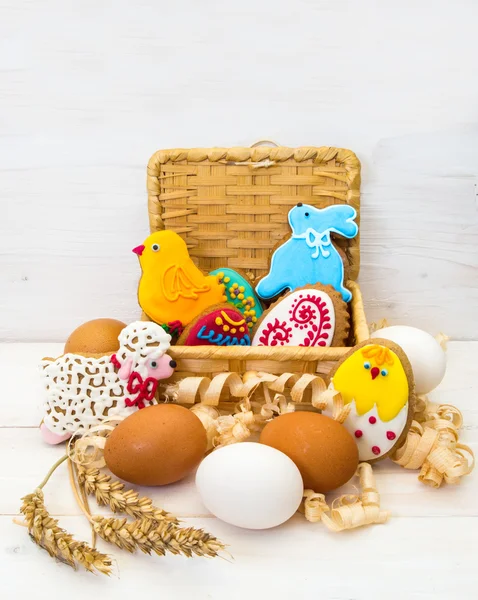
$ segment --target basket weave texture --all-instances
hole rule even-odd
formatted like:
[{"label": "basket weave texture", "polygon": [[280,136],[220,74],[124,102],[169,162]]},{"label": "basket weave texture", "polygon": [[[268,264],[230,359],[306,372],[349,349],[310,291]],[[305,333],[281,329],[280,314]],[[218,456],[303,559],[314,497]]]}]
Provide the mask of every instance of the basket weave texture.
[{"label": "basket weave texture", "polygon": [[[300,201],[321,208],[334,204],[348,203],[356,209],[359,217],[360,163],[354,153],[348,150],[325,147],[276,148],[258,147],[250,148],[175,149],[159,151],[149,160],[147,180],[151,231],[169,228],[183,236],[188,245],[191,257],[206,272],[218,268],[246,269],[256,277],[267,273],[271,249],[290,232],[287,217],[289,210]],[[352,240],[336,239],[337,243],[345,250],[350,264],[349,278],[356,280],[359,270],[359,237]]]},{"label": "basket weave texture", "polygon": [[[191,257],[204,272],[225,267],[245,270],[252,280],[268,272],[271,249],[290,233],[287,216],[290,209],[300,201],[321,208],[331,205],[347,203],[356,208],[358,224],[360,212],[360,162],[351,150],[326,147],[263,147],[173,149],[157,151],[150,159],[147,170],[148,205],[151,232],[168,228],[180,234],[187,243]],[[348,348],[174,346],[169,353],[179,362],[174,379],[203,376],[212,377],[218,373],[230,372],[243,373],[250,370],[272,373],[327,373],[336,361],[347,352]],[[369,338],[359,286],[354,281],[358,277],[360,260],[359,236],[351,240],[335,238],[336,243],[345,251],[349,263],[347,284],[354,296],[350,306],[353,330],[350,341],[355,343]]]}]

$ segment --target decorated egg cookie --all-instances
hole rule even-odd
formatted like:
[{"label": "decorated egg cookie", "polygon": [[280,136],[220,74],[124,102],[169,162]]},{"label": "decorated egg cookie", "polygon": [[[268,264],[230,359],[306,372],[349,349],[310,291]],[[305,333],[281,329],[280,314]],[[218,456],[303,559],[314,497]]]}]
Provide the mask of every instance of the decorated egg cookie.
[{"label": "decorated egg cookie", "polygon": [[266,300],[274,298],[285,290],[294,290],[305,285],[320,283],[324,285],[331,285],[342,294],[344,301],[349,302],[352,296],[351,292],[344,287],[344,264],[340,253],[331,240],[331,232],[347,238],[354,238],[358,232],[358,227],[354,220],[357,215],[356,210],[348,205],[335,205],[320,209],[310,205],[299,203],[289,211],[288,219],[293,234],[272,253],[269,273],[259,281],[256,290],[259,297]]},{"label": "decorated egg cookie", "polygon": [[138,255],[142,271],[138,292],[139,304],[149,318],[159,324],[165,324],[179,320],[185,326],[210,306],[226,301],[226,297],[224,293],[225,285],[218,282],[217,277],[211,275],[205,276],[191,259],[184,241],[179,235],[172,231],[165,230],[151,234],[143,244],[132,250]]},{"label": "decorated egg cookie", "polygon": [[252,329],[257,320],[261,317],[263,310],[260,301],[247,277],[239,272],[229,268],[215,269],[209,274],[217,276],[219,283],[225,284],[225,290],[227,301],[232,304],[241,311],[245,318],[249,329]]},{"label": "decorated egg cookie", "polygon": [[359,449],[359,461],[373,461],[386,457],[402,444],[407,433],[413,417],[415,392],[411,366],[403,350],[395,344],[385,339],[373,339],[358,345],[346,354],[331,373],[330,388],[340,392],[345,405],[352,403],[352,409],[343,424],[355,438]]},{"label": "decorated egg cookie", "polygon": [[213,307],[208,311],[196,318],[193,322],[189,324],[181,335],[178,340],[178,345],[186,345],[190,346],[203,345],[230,346],[251,346],[249,331],[245,318],[241,312],[237,309],[228,304],[222,304]]},{"label": "decorated egg cookie", "polygon": [[339,293],[331,286],[316,285],[303,287],[287,294],[272,305],[266,310],[254,329],[252,341],[252,346],[315,346],[324,347],[345,345],[349,329],[349,317],[346,304]]}]

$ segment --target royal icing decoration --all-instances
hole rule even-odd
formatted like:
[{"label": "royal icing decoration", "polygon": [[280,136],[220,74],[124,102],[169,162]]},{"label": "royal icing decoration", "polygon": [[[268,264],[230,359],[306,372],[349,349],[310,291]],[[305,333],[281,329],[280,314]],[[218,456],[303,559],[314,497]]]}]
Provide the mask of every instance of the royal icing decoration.
[{"label": "royal icing decoration", "polygon": [[50,443],[57,443],[76,433],[100,424],[104,419],[114,417],[122,418],[154,401],[158,381],[171,376],[177,364],[166,353],[170,346],[171,336],[160,326],[151,322],[138,321],[131,324],[122,330],[119,336],[120,347],[116,354],[95,358],[74,354],[67,354],[56,359],[44,359],[41,363],[41,372],[46,393],[45,414],[42,426],[42,432],[46,441]]},{"label": "royal icing decoration", "polygon": [[388,347],[376,344],[369,344],[358,349],[341,363],[332,377],[330,387],[340,393],[345,404],[352,404],[351,411],[343,424],[355,438],[359,449],[359,460],[364,461],[376,459],[390,452],[401,436],[408,422],[409,404],[409,384],[407,375],[397,354]]},{"label": "royal icing decoration", "polygon": [[138,297],[141,308],[148,316],[157,323],[162,324],[178,320],[184,325],[188,324],[197,316],[213,305],[226,301],[226,297],[224,293],[225,285],[218,282],[217,277],[211,275],[205,276],[196,266],[189,255],[186,244],[180,236],[172,231],[163,230],[152,234],[143,243],[132,250],[138,255],[142,271],[138,292]]},{"label": "royal icing decoration", "polygon": [[209,313],[199,317],[194,323],[190,325],[181,337],[178,343],[191,346],[200,345],[233,346],[237,345],[242,346],[248,346],[251,344],[249,334],[249,330],[244,317],[237,309],[225,306],[214,310]]},{"label": "royal icing decoration", "polygon": [[252,342],[252,346],[318,346],[327,347],[331,345],[334,336],[335,326],[335,312],[333,303],[329,295],[322,291],[311,288],[307,288],[290,293],[286,296],[266,313],[256,329]]},{"label": "royal icing decoration", "polygon": [[229,268],[215,269],[209,274],[217,276],[218,282],[225,285],[225,290],[227,302],[233,304],[244,315],[248,328],[252,329],[257,321],[263,313],[263,310],[260,301],[255,292],[250,282],[239,273]]},{"label": "royal icing decoration", "polygon": [[348,205],[335,205],[322,209],[318,209],[310,205],[299,203],[289,211],[288,219],[293,235],[273,253],[269,273],[259,281],[256,290],[258,296],[264,299],[271,299],[287,289],[292,290],[310,284],[320,283],[324,285],[330,284],[341,293],[344,301],[349,302],[352,293],[343,286],[344,268],[341,256],[331,241],[330,233],[336,233],[350,239],[357,235],[358,227],[354,220],[356,216],[356,210]]}]

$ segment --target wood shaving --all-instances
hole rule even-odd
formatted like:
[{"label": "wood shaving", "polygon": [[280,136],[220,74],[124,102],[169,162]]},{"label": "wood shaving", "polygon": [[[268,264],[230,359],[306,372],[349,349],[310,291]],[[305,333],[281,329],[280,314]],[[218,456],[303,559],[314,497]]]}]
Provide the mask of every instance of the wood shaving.
[{"label": "wood shaving", "polygon": [[444,351],[446,351],[447,347],[447,343],[450,339],[450,337],[445,334],[441,332],[434,337]]},{"label": "wood shaving", "polygon": [[390,326],[390,324],[387,319],[384,318],[380,320],[377,323],[373,322],[369,325],[369,330],[370,334],[374,333],[374,332],[379,330]]},{"label": "wood shaving", "polygon": [[265,389],[265,394],[267,399],[263,404],[246,399],[237,405],[233,414],[222,415],[213,407],[200,403],[193,406],[190,410],[196,414],[203,424],[206,430],[208,438],[208,450],[235,443],[243,442],[254,433],[259,432],[273,417],[295,411],[295,403],[288,402],[283,394],[276,393],[271,399],[269,390]]},{"label": "wood shaving", "polygon": [[444,482],[448,484],[459,484],[463,477],[471,473],[474,467],[474,454],[471,448],[459,442],[459,430],[462,426],[463,420],[461,413],[457,408],[451,405],[437,405],[429,402],[427,396],[419,396],[418,408],[404,444],[392,455],[392,460],[406,469],[420,469],[419,480],[425,484],[436,488],[440,487]]},{"label": "wood shaving", "polygon": [[321,397],[326,390],[326,383],[320,376],[307,373],[301,375],[290,373],[284,373],[280,376],[262,372],[248,371],[242,377],[236,373],[222,373],[215,376],[212,380],[207,377],[187,377],[176,383],[163,386],[162,398],[168,401],[172,401],[182,404],[194,404],[199,400],[202,404],[216,407],[220,404],[222,396],[237,398],[239,400],[247,398],[252,401],[258,401],[262,403],[266,400],[265,390],[284,394],[286,388],[290,388],[290,397],[292,402],[297,403],[303,402],[306,391],[310,392],[312,405],[317,408],[324,406]]},{"label": "wood shaving", "polygon": [[371,465],[362,462],[358,467],[356,474],[359,478],[361,492],[357,495],[343,495],[333,501],[329,508],[324,495],[316,493],[312,490],[305,490],[302,511],[309,522],[322,522],[330,531],[339,532],[373,524],[383,524],[389,519],[390,515],[389,511],[385,511],[380,508],[380,499]]},{"label": "wood shaving", "polygon": [[[294,411],[297,404],[302,403],[306,391],[310,391],[312,407],[323,410],[327,405],[327,396],[331,394],[326,389],[324,380],[319,376],[310,374],[296,375],[288,372],[278,376],[262,372],[248,371],[241,377],[235,373],[224,373],[217,375],[211,380],[205,377],[192,377],[186,378],[176,384],[166,386],[164,390],[164,399],[183,404],[195,403],[198,394],[202,402],[193,405],[191,409],[200,419],[206,429],[209,449],[244,441],[254,433],[259,431],[275,416]],[[242,400],[235,405],[233,413],[221,414],[219,408],[224,392]],[[290,400],[286,398],[285,391],[290,386]]]}]

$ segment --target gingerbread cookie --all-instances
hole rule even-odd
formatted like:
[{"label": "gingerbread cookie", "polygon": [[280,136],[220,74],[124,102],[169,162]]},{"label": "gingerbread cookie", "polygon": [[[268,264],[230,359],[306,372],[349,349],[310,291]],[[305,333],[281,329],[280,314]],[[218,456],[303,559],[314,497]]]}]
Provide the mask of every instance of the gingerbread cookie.
[{"label": "gingerbread cookie", "polygon": [[252,340],[252,346],[315,346],[324,347],[345,345],[349,330],[349,317],[346,303],[342,299],[341,295],[331,286],[316,285],[303,287],[289,293],[274,303],[266,310],[254,329]]},{"label": "gingerbread cookie", "polygon": [[56,444],[69,438],[73,434],[100,424],[105,418],[123,418],[154,401],[158,381],[170,377],[177,364],[166,353],[170,346],[171,336],[165,332],[163,328],[155,323],[139,321],[129,325],[122,330],[119,336],[119,349],[113,354],[98,355],[66,354],[55,359],[45,358],[41,363],[41,372],[46,396],[45,414],[41,428],[42,435],[48,443]]},{"label": "gingerbread cookie", "polygon": [[249,329],[251,329],[264,312],[260,301],[246,275],[239,271],[228,268],[223,268],[214,270],[209,274],[214,275],[218,278],[218,282],[224,284],[227,301],[241,311],[245,318]]},{"label": "gingerbread cookie", "polygon": [[342,358],[332,372],[330,378],[330,388],[340,392],[345,405],[352,403],[351,410],[343,425],[354,435],[359,449],[359,460],[371,462],[384,458],[395,451],[404,442],[414,414],[415,394],[412,370],[408,358],[399,346],[385,339],[370,339],[356,346]]},{"label": "gingerbread cookie", "polygon": [[245,318],[241,312],[237,309],[228,304],[221,304],[213,307],[198,317],[191,323],[187,326],[179,338],[177,344],[190,346],[205,345],[228,346],[251,346],[248,327]]},{"label": "gingerbread cookie", "polygon": [[310,205],[299,203],[289,211],[288,219],[293,234],[288,239],[274,250],[271,257],[269,273],[261,279],[256,287],[256,292],[260,298],[267,300],[275,297],[285,290],[294,290],[305,285],[320,283],[324,285],[331,285],[342,294],[344,301],[349,302],[352,296],[351,292],[344,287],[344,264],[340,253],[331,240],[331,232],[349,239],[357,235],[358,227],[354,220],[357,214],[354,208],[348,205],[335,205],[320,209]]},{"label": "gingerbread cookie", "polygon": [[204,275],[191,259],[185,241],[173,231],[165,230],[151,234],[144,243],[132,250],[138,255],[142,271],[142,275],[139,283],[138,294],[139,303],[145,314],[152,320],[160,324],[165,324],[179,320],[185,326],[210,306],[226,301],[224,284],[219,283],[216,276],[210,275]]}]

